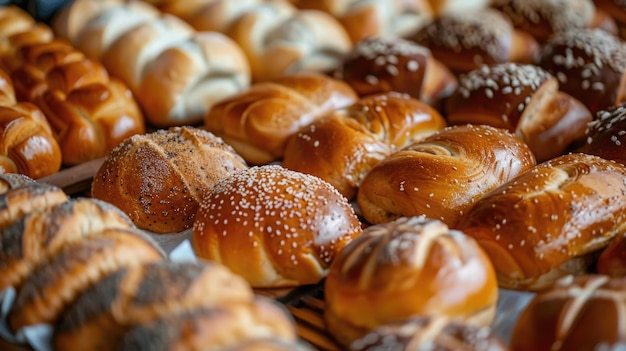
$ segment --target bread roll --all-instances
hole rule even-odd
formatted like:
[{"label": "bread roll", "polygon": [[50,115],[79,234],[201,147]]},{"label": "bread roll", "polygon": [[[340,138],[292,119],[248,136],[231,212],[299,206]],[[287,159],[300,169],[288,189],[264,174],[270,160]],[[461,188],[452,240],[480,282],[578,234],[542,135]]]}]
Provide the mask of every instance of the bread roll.
[{"label": "bread roll", "polygon": [[624,136],[626,133],[626,105],[623,104],[607,108],[598,112],[595,119],[589,123],[585,133],[587,137],[585,142],[578,151],[602,157],[606,159],[613,160],[626,165],[626,139]]},{"label": "bread roll", "polygon": [[624,347],[626,338],[626,327],[621,321],[626,318],[624,292],[626,285],[626,280],[597,275],[587,275],[579,277],[570,276],[560,280],[547,290],[537,294],[521,314],[514,328],[511,343],[511,350],[515,351],[528,350],[546,351],[573,350],[588,351],[595,350],[618,350]]},{"label": "bread roll", "polygon": [[215,32],[198,32],[178,18],[168,14],[163,14],[147,3],[135,1],[111,0],[101,2],[97,0],[81,0],[73,2],[61,10],[54,26],[57,34],[65,38],[92,57],[102,60],[106,68],[119,77],[130,87],[146,115],[147,122],[156,127],[166,127],[198,124],[213,104],[248,87],[250,80],[249,66],[244,53],[239,46],[223,34]]},{"label": "bread roll", "polygon": [[288,313],[275,302],[258,296],[254,301],[230,304],[208,309],[199,309],[168,318],[164,318],[155,322],[138,326],[125,335],[116,351],[145,350],[163,351],[170,350],[200,350],[204,349],[229,350],[249,340],[270,338],[290,342],[295,342],[296,338],[295,326]]},{"label": "bread roll", "polygon": [[124,333],[136,327],[154,323],[163,318],[167,319],[186,313],[205,308],[252,302],[254,294],[251,288],[243,279],[235,275],[222,266],[209,263],[181,263],[162,261],[124,268],[106,277],[83,293],[71,304],[60,318],[54,332],[53,345],[56,350],[116,350]]},{"label": "bread roll", "polygon": [[406,93],[431,105],[438,107],[441,101],[448,97],[457,86],[457,80],[450,70],[432,56],[430,50],[416,43],[399,38],[379,37],[364,39],[357,43],[347,56],[343,60],[341,64],[335,72],[335,76],[351,85],[360,96],[393,91],[397,92]]},{"label": "bread roll", "polygon": [[626,224],[626,166],[591,155],[577,153],[561,156],[543,163],[507,182],[483,197],[467,212],[458,227],[477,240],[494,262],[500,287],[522,290],[539,290],[547,288],[563,275],[585,273],[591,263],[591,255],[609,244],[610,240],[624,231]]},{"label": "bread roll", "polygon": [[81,239],[86,236],[96,233],[109,228],[128,228],[133,226],[132,221],[118,209],[110,204],[95,199],[85,198],[80,198],[69,200],[56,205],[29,212],[15,222],[2,229],[0,239],[0,258],[2,262],[0,266],[0,291],[11,286],[19,286],[40,264],[59,251],[67,244]]},{"label": "bread roll", "polygon": [[547,1],[527,0],[493,0],[492,6],[504,13],[512,22],[515,27],[529,33],[540,42],[545,42],[553,35],[557,33],[565,32],[576,29],[601,27],[615,33],[617,28],[614,21],[608,16],[604,12],[596,11],[596,6],[592,0],[551,0]]},{"label": "bread roll", "polygon": [[446,127],[446,121],[438,112],[424,103],[405,94],[390,92],[366,96],[349,107],[336,110],[303,128],[290,138],[286,146],[282,165],[293,170],[314,175],[328,182],[348,199],[353,199],[361,182],[369,170],[393,152],[420,140]]},{"label": "bread roll", "polygon": [[403,217],[392,222],[368,227],[339,253],[331,266],[324,288],[326,304],[324,312],[327,329],[341,344],[347,346],[380,325],[416,316],[444,316],[482,326],[488,326],[494,317],[498,292],[494,269],[486,255],[474,240],[459,231],[451,230],[442,222],[421,217]]},{"label": "bread roll", "polygon": [[205,128],[221,137],[244,157],[247,162],[258,165],[280,160],[283,156],[284,148],[289,137],[305,126],[333,110],[351,105],[359,98],[352,88],[344,82],[318,73],[300,73],[280,77],[271,81],[254,84],[251,88],[215,105],[204,118]]},{"label": "bread roll", "polygon": [[45,209],[67,201],[68,197],[61,188],[43,183],[39,183],[33,181],[10,189],[0,195],[0,229],[3,229],[10,225],[29,213]]},{"label": "bread roll", "polygon": [[508,351],[507,347],[493,332],[489,327],[480,327],[451,320],[446,317],[438,316],[436,317],[415,317],[405,320],[389,323],[376,328],[362,338],[355,341],[350,345],[350,351],[365,351],[386,350],[403,351],[426,350],[451,351],[459,350],[478,351]]},{"label": "bread roll", "polygon": [[352,40],[355,44],[366,38],[379,37],[403,37],[412,33],[432,19],[434,13],[427,0],[411,0],[407,1],[399,0],[377,0],[373,1],[363,0],[294,0],[295,5],[302,9],[315,9],[329,13],[338,19],[344,27]]},{"label": "bread roll", "polygon": [[235,20],[229,28],[227,34],[243,49],[250,64],[252,79],[254,83],[273,79],[286,74],[292,74],[300,72],[329,72],[339,64],[342,58],[352,48],[352,43],[345,29],[334,17],[321,11],[309,10],[298,10],[287,2],[280,2],[276,1],[263,6],[255,7],[254,10],[245,12]]},{"label": "bread roll", "polygon": [[125,140],[108,155],[94,177],[91,189],[91,196],[113,204],[127,214],[138,227],[159,234],[179,232],[191,227],[200,202],[216,183],[234,172],[248,168],[245,161],[228,145],[211,133],[201,129],[190,127],[173,127],[169,129],[131,137]]},{"label": "bread roll", "polygon": [[107,275],[125,267],[164,259],[164,254],[155,242],[148,236],[137,230],[130,228],[106,229],[98,233],[94,233],[82,239],[69,244],[34,270],[17,290],[16,298],[9,315],[10,326],[13,331],[17,331],[24,327],[39,324],[54,324],[67,306],[83,291]]},{"label": "bread roll", "polygon": [[17,173],[0,173],[0,195],[4,194],[9,191],[15,188],[30,184],[34,182],[33,179],[25,175]]},{"label": "bread roll", "polygon": [[14,5],[8,5],[0,8],[0,68],[9,72],[19,67],[21,64],[18,57],[20,48],[26,45],[49,42],[53,39],[54,35],[52,30],[45,24],[36,22],[33,17],[19,7]]},{"label": "bread roll", "polygon": [[430,218],[439,219],[451,227],[455,227],[462,216],[486,193],[533,167],[536,160],[526,144],[506,130],[483,125],[464,125],[449,127],[390,155],[370,170],[363,180],[357,194],[357,202],[365,219],[370,223],[381,223],[390,221],[403,216],[416,216],[423,215]]},{"label": "bread roll", "polygon": [[626,240],[625,235],[621,233],[611,240],[608,246],[602,250],[598,257],[596,264],[596,269],[597,273],[615,277],[626,277]]},{"label": "bread roll", "polygon": [[267,338],[263,339],[254,339],[243,343],[228,349],[225,351],[314,351],[315,349],[300,340],[296,342],[291,342],[278,339],[274,338]]},{"label": "bread roll", "polygon": [[315,284],[325,276],[328,268],[335,256],[348,242],[361,233],[361,227],[353,209],[342,195],[328,183],[314,176],[292,171],[276,165],[254,167],[238,172],[216,184],[202,201],[193,228],[193,248],[199,257],[222,263],[245,279],[254,287],[262,288],[277,287],[290,287],[307,284]]},{"label": "bread roll", "polygon": [[578,100],[560,90],[558,80],[540,67],[528,64],[504,63],[489,66],[485,65],[478,69],[471,71],[459,79],[459,87],[446,102],[445,114],[450,124],[487,124],[495,127],[507,129],[525,142],[530,147],[538,163],[563,154],[574,144],[584,140],[587,124],[593,117],[589,110]]},{"label": "bread roll", "polygon": [[559,79],[561,90],[580,100],[594,114],[599,111],[626,101],[626,74],[626,47],[622,40],[600,29],[577,29],[555,34],[542,48],[537,63]]},{"label": "bread roll", "polygon": [[510,62],[531,63],[539,48],[537,41],[527,33],[515,29],[509,20],[500,12],[494,9],[486,8],[475,10],[451,13],[440,16],[410,36],[410,39],[430,49],[434,57],[440,61],[454,72],[459,74],[471,71],[485,64],[492,64]]}]

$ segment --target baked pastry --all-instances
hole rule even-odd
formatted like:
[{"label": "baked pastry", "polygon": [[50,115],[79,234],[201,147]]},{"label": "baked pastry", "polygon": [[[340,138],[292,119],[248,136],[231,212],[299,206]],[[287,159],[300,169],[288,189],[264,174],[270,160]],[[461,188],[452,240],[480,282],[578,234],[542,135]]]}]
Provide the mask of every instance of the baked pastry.
[{"label": "baked pastry", "polygon": [[168,261],[160,261],[152,263],[123,268],[104,278],[81,294],[65,311],[55,327],[52,344],[56,350],[116,350],[124,334],[136,327],[200,309],[218,306],[227,306],[238,303],[249,303],[254,299],[253,291],[245,281],[220,265],[209,263],[179,263]]},{"label": "baked pastry", "polygon": [[94,177],[91,189],[91,196],[108,202],[118,207],[131,218],[137,227],[159,234],[179,232],[191,227],[200,202],[217,182],[235,172],[247,168],[245,161],[228,145],[211,133],[198,128],[188,127],[172,127],[172,128],[134,136],[126,139],[108,155]]},{"label": "baked pastry", "polygon": [[215,32],[198,32],[181,20],[169,14],[163,14],[147,3],[135,1],[113,0],[80,0],[73,2],[62,9],[54,23],[53,27],[58,35],[67,39],[78,48],[85,51],[88,56],[102,60],[103,64],[112,74],[120,77],[132,90],[143,110],[148,123],[157,127],[165,127],[198,124],[206,112],[214,103],[248,87],[250,79],[249,65],[243,52],[235,43],[223,34]]},{"label": "baked pastry", "polygon": [[219,262],[243,277],[255,288],[286,287],[317,283],[326,275],[328,268],[335,256],[348,242],[361,233],[361,227],[354,210],[343,196],[328,183],[314,176],[292,171],[277,165],[254,166],[237,172],[217,183],[202,201],[193,226],[193,248],[198,257]]},{"label": "baked pastry", "polygon": [[607,246],[613,238],[623,232],[626,227],[626,166],[587,154],[575,153],[557,157],[541,164],[502,185],[483,197],[468,211],[459,224],[459,228],[477,240],[494,262],[500,287],[521,290],[539,290],[547,288],[563,275],[585,273],[589,268],[597,251]]},{"label": "baked pastry", "polygon": [[336,110],[304,127],[290,138],[286,145],[282,165],[293,170],[314,175],[328,182],[348,199],[353,199],[361,182],[369,170],[385,158],[397,150],[421,140],[445,127],[447,122],[437,111],[421,101],[404,94],[391,92],[366,96],[351,106]]},{"label": "baked pastry", "polygon": [[495,273],[490,260],[475,241],[461,232],[449,229],[443,222],[422,217],[403,217],[391,222],[368,227],[342,250],[331,265],[324,287],[326,305],[324,312],[327,329],[341,344],[347,346],[381,325],[417,316],[443,316],[481,326],[489,326],[495,314],[498,291]]},{"label": "baked pastry", "polygon": [[439,107],[440,103],[451,94],[457,86],[457,79],[447,67],[433,57],[429,49],[411,41],[399,38],[383,37],[366,38],[356,44],[353,48],[344,58],[333,74],[337,78],[346,81],[361,96],[393,91],[408,94],[433,106]]},{"label": "baked pastry", "polygon": [[408,38],[430,49],[433,56],[457,74],[465,73],[476,69],[485,64],[492,64],[510,62],[528,63],[532,62],[539,48],[537,41],[530,35],[520,30],[515,29],[509,19],[500,12],[491,8],[443,14],[410,36]]},{"label": "baked pastry", "polygon": [[626,277],[626,239],[624,234],[620,234],[613,239],[612,239],[608,246],[601,251],[595,264],[596,272],[602,274],[614,277]]},{"label": "baked pastry", "polygon": [[303,127],[333,110],[351,105],[358,100],[358,96],[350,86],[344,82],[319,73],[301,73],[283,76],[266,82],[256,83],[249,89],[222,101],[214,106],[204,118],[205,128],[222,138],[229,144],[251,164],[265,164],[282,159],[285,145],[289,137],[297,132]]},{"label": "baked pastry", "polygon": [[243,49],[250,64],[253,83],[274,79],[283,75],[301,72],[329,72],[337,66],[343,57],[352,48],[352,43],[345,29],[334,17],[325,12],[312,10],[299,10],[286,1],[274,1],[245,12],[238,17],[229,28],[227,34]]},{"label": "baked pastry", "polygon": [[607,276],[597,275],[587,275],[578,277],[569,276],[561,279],[547,290],[539,293],[533,298],[520,316],[513,331],[511,346],[511,350],[515,351],[528,350],[546,351],[573,350],[588,351],[595,350],[619,350],[626,345],[626,327],[620,321],[626,318],[624,308],[626,303],[624,293],[626,282],[624,278],[611,278]]},{"label": "baked pastry", "polygon": [[508,347],[498,338],[490,328],[485,326],[481,327],[464,323],[442,316],[433,316],[431,317],[415,317],[400,321],[397,321],[380,326],[371,331],[363,337],[353,342],[350,346],[350,351],[365,351],[386,350],[403,351],[426,350],[449,351],[461,350],[484,351],[507,351]]},{"label": "baked pastry", "polygon": [[451,227],[455,227],[460,219],[483,195],[520,174],[530,169],[536,164],[534,156],[526,144],[508,131],[484,125],[464,125],[449,127],[392,154],[373,167],[363,180],[357,194],[357,202],[366,221],[373,224],[391,221],[399,217],[423,215],[430,218],[439,219]]},{"label": "baked pastry", "polygon": [[428,1],[420,0],[411,0],[407,1],[399,0],[388,1],[384,0],[377,0],[373,1],[363,0],[294,0],[295,5],[299,8],[320,10],[329,13],[338,19],[349,35],[353,43],[358,43],[366,38],[381,37],[404,37],[416,31],[433,18],[433,10]]},{"label": "baked pastry", "polygon": [[15,173],[0,173],[0,196],[11,190],[15,188],[34,183],[33,179],[23,174]]},{"label": "baked pastry", "polygon": [[53,31],[45,24],[36,22],[35,19],[21,8],[13,5],[8,5],[0,7],[0,68],[9,72],[20,66],[19,58],[16,57],[20,47],[33,44],[49,42],[53,39],[54,35]]},{"label": "baked pastry", "polygon": [[57,253],[38,266],[17,289],[16,299],[10,311],[8,319],[11,329],[15,332],[24,327],[39,324],[54,324],[67,306],[82,291],[107,275],[124,267],[162,260],[166,257],[159,247],[150,237],[135,229],[129,228],[117,228],[115,229],[106,229],[98,233],[93,233],[80,240],[67,244]]},{"label": "baked pastry", "polygon": [[559,79],[561,90],[582,101],[592,113],[608,108],[626,101],[625,81],[626,63],[626,47],[621,39],[603,30],[597,29],[575,29],[555,34],[542,48],[539,53],[538,64]]},{"label": "baked pastry", "polygon": [[500,128],[504,128],[515,134],[529,146],[539,163],[565,153],[571,146],[584,140],[587,125],[593,118],[592,114],[579,100],[560,90],[558,80],[542,68],[529,64],[504,63],[493,65],[487,65],[467,73],[459,79],[459,86],[446,102],[445,109],[446,118],[450,124],[486,124]]},{"label": "baked pastry", "polygon": [[87,236],[109,228],[126,228],[133,227],[132,221],[122,212],[117,208],[105,202],[89,198],[75,198],[55,205],[29,212],[10,225],[4,227],[0,233],[0,259],[2,263],[0,267],[0,291],[11,286],[19,286],[40,264],[59,251],[67,244],[81,239]]},{"label": "baked pastry", "polygon": [[593,28],[600,28],[614,34],[618,31],[612,18],[603,11],[598,11],[593,0],[492,0],[492,6],[504,13],[512,22],[515,27],[529,33],[541,43],[546,42],[553,34],[570,31],[574,29]]},{"label": "baked pastry", "polygon": [[33,181],[20,185],[15,186],[8,189],[0,195],[0,229],[3,229],[21,218],[31,212],[38,211],[68,201],[68,197],[62,189],[55,186]]},{"label": "baked pastry", "polygon": [[626,105],[621,104],[600,111],[596,114],[596,118],[588,124],[585,134],[587,136],[586,141],[579,149],[580,152],[596,155],[601,157],[619,162],[626,165],[626,139],[624,136],[626,133]]}]

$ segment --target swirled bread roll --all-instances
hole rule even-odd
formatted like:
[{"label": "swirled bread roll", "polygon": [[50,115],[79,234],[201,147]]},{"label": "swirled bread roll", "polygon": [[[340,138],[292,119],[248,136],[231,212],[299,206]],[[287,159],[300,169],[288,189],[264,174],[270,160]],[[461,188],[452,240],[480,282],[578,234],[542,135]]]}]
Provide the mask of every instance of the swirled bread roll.
[{"label": "swirled bread roll", "polygon": [[290,287],[316,283],[325,277],[329,266],[336,255],[348,242],[361,233],[361,227],[354,210],[343,196],[328,183],[314,176],[289,170],[278,165],[254,166],[238,172],[217,183],[202,201],[193,226],[193,247],[198,257],[220,262],[244,278],[254,287],[262,288],[275,287]]},{"label": "swirled bread roll", "polygon": [[484,125],[464,125],[449,127],[392,154],[373,167],[363,180],[357,194],[357,202],[365,219],[371,223],[381,223],[390,221],[403,216],[414,216],[423,215],[430,218],[439,219],[451,227],[455,227],[460,219],[483,195],[520,174],[532,168],[536,164],[534,156],[526,144],[508,131]]},{"label": "swirled bread roll", "polygon": [[458,12],[443,15],[437,18],[410,36],[408,38],[430,49],[435,57],[454,72],[460,74],[476,69],[485,64],[492,64],[508,62],[531,63],[539,48],[537,41],[530,35],[520,30],[516,30],[508,19],[499,11],[489,8],[484,8],[470,11]]},{"label": "swirled bread roll", "polygon": [[556,279],[569,274],[580,274],[586,272],[592,261],[591,255],[608,245],[612,239],[626,229],[626,167],[618,163],[582,153],[572,153],[543,163],[507,182],[483,197],[464,216],[458,227],[477,240],[494,262],[500,287],[523,290],[540,290],[549,287]]},{"label": "swirled bread roll", "polygon": [[392,153],[424,138],[446,127],[446,121],[438,112],[426,104],[405,94],[391,92],[366,96],[351,106],[336,110],[304,127],[290,138],[286,145],[282,165],[293,170],[314,175],[328,182],[348,199],[353,199],[361,182],[370,169]]},{"label": "swirled bread roll", "polygon": [[528,64],[504,63],[503,64],[487,65],[469,72],[459,79],[459,86],[446,102],[445,109],[446,117],[450,124],[486,124],[500,128],[504,128],[515,134],[529,146],[538,162],[544,161],[563,154],[573,145],[584,141],[586,126],[593,118],[592,114],[579,100],[560,90],[558,80],[539,66]]},{"label": "swirled bread roll", "polygon": [[347,346],[381,325],[417,316],[443,316],[481,326],[488,326],[494,317],[498,292],[494,268],[485,253],[473,239],[459,231],[449,229],[443,222],[422,217],[403,217],[391,222],[367,227],[360,236],[351,241],[337,256],[331,266],[324,288],[326,305],[324,315],[328,331],[342,344]]},{"label": "swirled bread roll", "polygon": [[626,165],[626,105],[622,105],[610,107],[606,109],[598,111],[594,120],[589,123],[585,131],[586,141],[577,151],[598,156],[621,163]]},{"label": "swirled bread roll", "polygon": [[530,350],[544,351],[577,350],[585,351],[598,350],[618,350],[626,346],[626,328],[622,322],[626,316],[625,310],[626,298],[624,291],[626,287],[626,280],[622,278],[611,278],[607,276],[597,275],[586,275],[578,277],[569,276],[561,279],[548,289],[537,294],[521,314],[513,330],[511,345],[511,350],[515,351]]},{"label": "swirled bread roll", "polygon": [[33,181],[12,187],[0,195],[0,229],[3,229],[21,218],[31,212],[42,210],[59,204],[68,201],[68,197],[61,188],[43,183]]},{"label": "swirled bread roll", "polygon": [[222,138],[236,150],[248,162],[254,164],[266,164],[282,158],[288,138],[313,121],[336,109],[348,106],[357,101],[358,97],[354,90],[345,82],[317,73],[300,73],[285,76],[269,81],[257,83],[247,90],[220,102],[211,109],[204,119],[206,129]]},{"label": "swirled bread roll", "polygon": [[180,232],[192,226],[200,202],[217,182],[235,172],[247,168],[247,164],[233,148],[211,133],[198,128],[188,127],[172,127],[172,128],[134,136],[125,140],[108,155],[94,177],[91,189],[91,196],[112,203],[126,213],[139,228],[160,234]]},{"label": "swirled bread roll", "polygon": [[602,249],[595,263],[595,266],[597,273],[615,277],[626,277],[626,236],[622,233],[613,238],[606,248]]},{"label": "swirled bread roll", "polygon": [[559,81],[561,90],[580,100],[593,113],[606,109],[626,101],[626,46],[622,40],[600,29],[574,29],[569,31],[557,33],[543,46],[539,53],[538,64],[556,77]]}]

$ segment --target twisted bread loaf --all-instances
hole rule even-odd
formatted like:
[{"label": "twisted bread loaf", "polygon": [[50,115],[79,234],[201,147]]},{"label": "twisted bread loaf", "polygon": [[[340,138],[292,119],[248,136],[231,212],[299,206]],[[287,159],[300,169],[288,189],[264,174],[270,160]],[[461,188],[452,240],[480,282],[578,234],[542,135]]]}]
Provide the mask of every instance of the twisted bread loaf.
[{"label": "twisted bread loaf", "polygon": [[339,80],[317,73],[301,73],[279,77],[273,80],[254,84],[251,88],[219,103],[212,108],[204,119],[206,128],[222,138],[231,145],[251,164],[265,164],[282,158],[288,138],[302,128],[331,111],[348,106],[357,101],[357,95],[349,85]]},{"label": "twisted bread loaf", "polygon": [[387,222],[402,216],[415,216],[420,215],[441,220],[451,227],[455,227],[460,218],[486,193],[533,167],[536,160],[526,144],[506,130],[494,128],[486,125],[464,125],[449,127],[392,154],[371,169],[362,182],[357,194],[357,201],[364,218],[371,223],[380,223]]},{"label": "twisted bread loaf", "polygon": [[482,326],[488,326],[494,317],[498,293],[495,272],[487,256],[473,239],[458,231],[451,230],[442,222],[421,217],[398,218],[392,222],[368,227],[342,250],[331,265],[324,289],[326,304],[324,315],[328,330],[339,341],[346,346],[380,325],[416,316],[444,316]]},{"label": "twisted bread loaf", "polygon": [[361,182],[370,169],[395,151],[421,140],[446,126],[446,121],[438,112],[422,102],[407,95],[395,93],[368,95],[351,106],[342,109],[338,109],[304,127],[287,141],[282,165],[287,168],[319,177],[332,185],[348,199],[354,198]]},{"label": "twisted bread loaf", "polygon": [[508,129],[526,143],[533,152],[537,161],[541,162],[563,154],[571,145],[584,140],[586,125],[592,120],[592,114],[580,101],[559,90],[559,83],[556,78],[538,66],[527,64],[503,63],[479,68],[468,73],[459,79],[459,87],[446,102],[445,110],[447,119],[450,124],[487,124],[495,127]]},{"label": "twisted bread loaf", "polygon": [[591,155],[576,153],[558,157],[543,163],[505,183],[480,199],[467,213],[459,224],[459,228],[477,240],[494,262],[500,286],[506,288],[540,290],[550,286],[558,278],[568,274],[582,274],[589,268],[591,255],[598,250],[607,246],[612,238],[623,232],[626,227],[626,166]]},{"label": "twisted bread loaf", "polygon": [[91,189],[92,197],[112,203],[128,215],[138,227],[158,234],[179,232],[191,227],[200,202],[217,182],[235,172],[247,168],[245,161],[228,145],[214,135],[204,130],[190,127],[173,127],[169,129],[131,137],[125,140],[108,155],[94,177]]},{"label": "twisted bread loaf", "polygon": [[148,123],[158,127],[197,124],[214,103],[248,87],[250,78],[248,64],[244,54],[237,44],[222,34],[215,32],[198,32],[178,18],[168,14],[163,14],[147,3],[119,0],[100,1],[96,0],[78,0],[62,9],[53,26],[57,34],[68,39],[90,57],[100,59],[113,75],[119,76],[132,90],[145,113]]},{"label": "twisted bread loaf", "polygon": [[202,201],[193,226],[193,247],[199,257],[219,262],[243,277],[254,287],[290,287],[319,282],[326,274],[328,267],[336,255],[348,242],[361,233],[361,227],[353,209],[342,195],[328,183],[314,176],[292,171],[276,165],[265,165],[237,172],[217,183]]}]

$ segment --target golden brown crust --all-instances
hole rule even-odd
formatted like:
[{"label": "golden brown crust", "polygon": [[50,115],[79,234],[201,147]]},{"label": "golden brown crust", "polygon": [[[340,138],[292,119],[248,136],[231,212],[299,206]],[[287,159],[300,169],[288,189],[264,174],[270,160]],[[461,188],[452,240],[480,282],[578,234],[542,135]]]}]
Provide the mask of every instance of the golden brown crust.
[{"label": "golden brown crust", "polygon": [[626,330],[623,323],[626,318],[625,309],[626,297],[624,293],[626,282],[625,278],[616,278],[612,279],[607,276],[597,275],[588,275],[579,277],[570,276],[562,279],[549,289],[537,294],[521,314],[514,328],[511,343],[511,350],[515,351],[530,350],[595,350],[604,349],[619,350],[626,344]]},{"label": "golden brown crust", "polygon": [[473,239],[458,231],[451,230],[442,222],[421,217],[404,217],[388,223],[367,227],[364,232],[341,251],[332,265],[325,283],[324,294],[326,302],[325,318],[329,332],[344,345],[348,345],[379,325],[401,320],[415,315],[432,316],[446,316],[452,319],[466,320],[470,323],[486,326],[490,324],[495,314],[495,306],[498,294],[495,272],[487,256]]},{"label": "golden brown crust", "polygon": [[624,231],[626,214],[626,185],[624,181],[626,168],[620,164],[591,155],[581,154],[568,154],[543,163],[511,180],[480,199],[467,214],[458,226],[476,239],[490,256],[496,268],[500,286],[512,289],[526,289],[539,290],[547,287],[560,277],[567,274],[584,272],[589,266],[589,254],[608,245],[611,239]]},{"label": "golden brown crust", "polygon": [[138,227],[158,234],[179,232],[191,227],[200,202],[216,182],[236,171],[247,168],[245,161],[228,145],[211,133],[201,129],[190,127],[175,127],[168,129],[131,137],[126,139],[109,154],[95,176],[90,193],[93,197],[107,201],[117,206],[129,216]]},{"label": "golden brown crust", "polygon": [[362,182],[357,195],[357,201],[364,217],[369,223],[380,223],[387,222],[402,216],[411,216],[424,215],[428,217],[441,220],[451,227],[455,227],[460,218],[471,208],[476,201],[489,191],[535,166],[535,158],[527,145],[508,131],[484,125],[464,125],[450,127],[392,154],[370,170]]},{"label": "golden brown crust", "polygon": [[328,183],[314,176],[292,171],[276,165],[265,165],[238,172],[218,183],[202,201],[193,228],[193,247],[199,257],[220,262],[244,278],[254,287],[282,287],[316,283],[322,279],[335,256],[348,242],[361,233],[361,227],[353,209],[342,195]]},{"label": "golden brown crust", "polygon": [[602,250],[598,257],[596,264],[596,270],[599,274],[603,274],[614,277],[626,277],[626,239],[623,233],[614,238],[607,247]]},{"label": "golden brown crust", "polygon": [[301,73],[284,76],[271,81],[254,84],[250,89],[226,99],[214,106],[204,118],[206,128],[222,138],[231,145],[251,164],[265,164],[282,158],[287,139],[300,129],[333,110],[348,106],[357,101],[358,97],[352,88],[344,82],[318,73]]},{"label": "golden brown crust", "polygon": [[331,184],[348,199],[354,198],[362,179],[373,166],[395,151],[423,139],[446,126],[446,121],[438,112],[424,103],[405,94],[391,92],[365,96],[349,107],[338,109],[320,119],[313,122],[291,137],[286,146],[282,165],[290,169],[317,176]]}]

